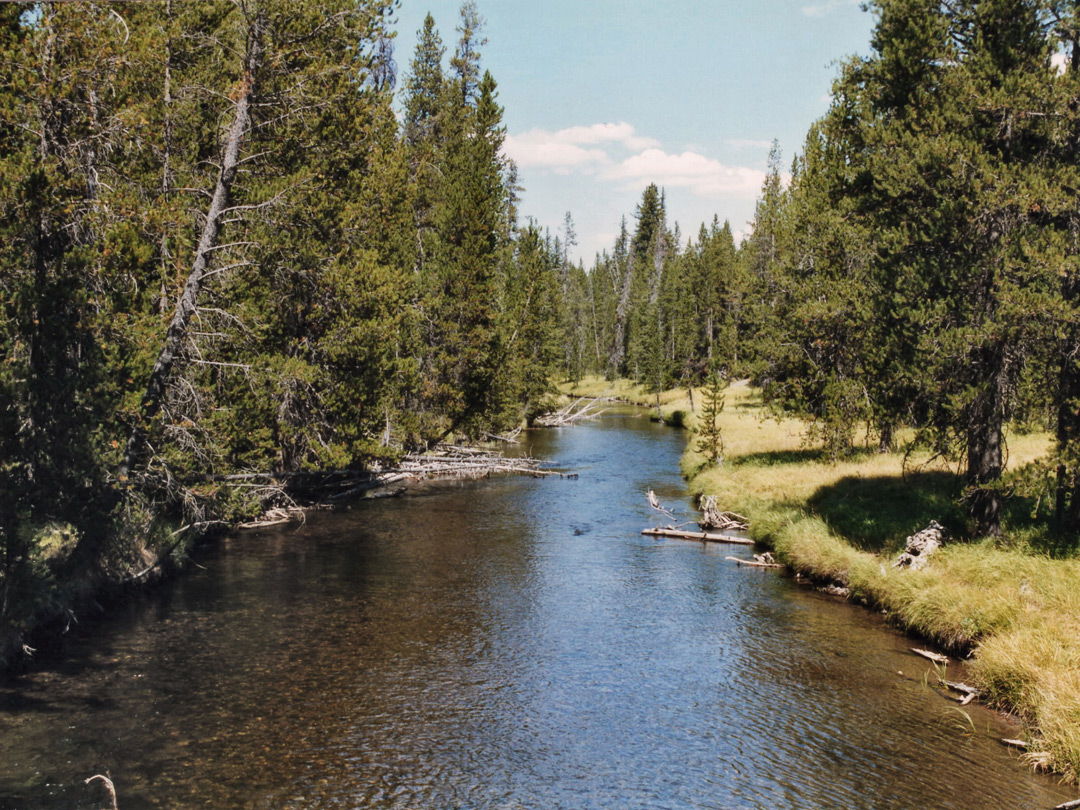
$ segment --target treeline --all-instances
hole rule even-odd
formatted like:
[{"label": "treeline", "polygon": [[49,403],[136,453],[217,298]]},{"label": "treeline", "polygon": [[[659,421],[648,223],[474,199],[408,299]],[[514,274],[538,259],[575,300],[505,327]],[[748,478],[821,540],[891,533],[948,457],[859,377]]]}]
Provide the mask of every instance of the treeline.
[{"label": "treeline", "polygon": [[370,467],[446,439],[502,431],[542,406],[555,366],[560,257],[536,227],[518,224],[516,177],[501,152],[504,131],[495,80],[481,66],[481,20],[473,3],[463,4],[450,59],[430,16],[400,88],[405,120],[396,120],[392,0],[215,0],[163,3],[66,2],[0,5],[0,585],[0,618],[29,599],[26,589],[48,574],[43,561],[57,533],[76,540],[74,552],[49,569],[106,568],[116,577],[143,566],[146,545],[166,548],[177,525],[200,526],[256,514],[275,494],[248,474]]},{"label": "treeline", "polygon": [[[658,388],[700,379],[707,365],[757,380],[775,411],[800,416],[834,456],[849,453],[863,425],[875,433],[883,450],[892,448],[899,428],[914,429],[915,444],[961,465],[967,483],[964,498],[976,535],[1000,533],[1004,498],[1021,493],[1060,530],[1075,539],[1080,529],[1080,6],[1075,0],[875,0],[868,4],[877,17],[869,56],[846,61],[834,87],[829,113],[813,126],[785,184],[775,149],[751,234],[734,254],[728,229],[714,225],[683,251],[674,250],[678,236],[667,232],[654,188],[641,199],[634,235],[623,234],[612,253],[600,257],[588,277],[596,350],[588,359],[592,369],[633,376]],[[1046,461],[1006,475],[1007,429],[1050,429],[1057,439]]]},{"label": "treeline", "polygon": [[668,225],[664,195],[654,184],[647,187],[635,212],[636,224],[631,232],[624,217],[613,249],[600,253],[589,271],[566,260],[573,233],[572,221],[568,213],[563,238],[553,240],[554,254],[564,257],[559,269],[564,291],[556,338],[562,347],[559,369],[571,380],[590,373],[635,379],[655,390],[700,384],[711,368],[730,376],[751,367],[745,348],[756,343],[751,337],[756,309],[753,301],[760,292],[753,283],[728,222],[721,225],[715,218],[709,227],[702,225],[696,240],[684,246],[678,224]]}]

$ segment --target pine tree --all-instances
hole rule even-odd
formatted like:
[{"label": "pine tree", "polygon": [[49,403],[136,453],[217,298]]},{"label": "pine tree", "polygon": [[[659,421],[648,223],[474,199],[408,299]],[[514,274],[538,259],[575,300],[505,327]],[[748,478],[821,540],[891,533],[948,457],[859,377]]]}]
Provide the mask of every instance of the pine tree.
[{"label": "pine tree", "polygon": [[718,465],[722,464],[724,455],[724,445],[722,431],[718,421],[724,407],[727,381],[715,368],[707,376],[697,431],[699,438],[696,449],[705,456],[708,463]]},{"label": "pine tree", "polygon": [[781,155],[778,143],[774,141],[768,160],[767,172],[756,208],[750,236],[744,242],[740,251],[740,260],[747,268],[747,289],[744,301],[745,314],[741,322],[744,331],[739,335],[739,344],[743,347],[744,361],[755,375],[761,372],[764,360],[773,352],[777,328],[776,310],[779,289],[778,264],[784,249],[783,238],[784,191],[781,176]]}]

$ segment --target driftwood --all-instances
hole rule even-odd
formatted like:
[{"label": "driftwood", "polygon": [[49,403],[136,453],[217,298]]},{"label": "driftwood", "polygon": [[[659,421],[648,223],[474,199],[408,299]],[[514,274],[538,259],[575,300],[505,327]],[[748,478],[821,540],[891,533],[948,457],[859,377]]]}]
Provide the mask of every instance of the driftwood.
[{"label": "driftwood", "polygon": [[646,498],[651,508],[660,512],[669,517],[674,517],[672,512],[661,505],[654,491],[650,490],[647,491]]},{"label": "driftwood", "polygon": [[961,693],[963,697],[958,699],[961,705],[967,705],[977,698],[981,695],[980,691],[974,687],[958,682],[943,680],[944,685],[954,691]]},{"label": "driftwood", "polygon": [[1071,801],[1055,806],[1054,810],[1076,810],[1076,808],[1080,808],[1080,799]]},{"label": "driftwood", "polygon": [[495,434],[484,432],[483,435],[488,439],[494,442],[499,442],[513,444],[519,444],[517,438],[520,434],[523,428],[519,427],[507,434]]},{"label": "driftwood", "polygon": [[540,415],[534,419],[533,424],[542,427],[553,427],[569,425],[581,420],[595,417],[603,413],[605,409],[596,410],[598,406],[614,400],[606,397],[591,398],[581,397],[570,404],[554,412]]},{"label": "driftwood", "polygon": [[702,517],[698,524],[703,530],[714,529],[723,531],[730,530],[746,530],[750,525],[747,518],[732,512],[719,510],[716,495],[706,495],[701,497],[699,507],[702,512]]},{"label": "driftwood", "polygon": [[287,507],[275,507],[267,510],[259,520],[239,524],[236,528],[243,529],[261,528],[288,523],[294,520],[304,521],[304,510],[296,505]]},{"label": "driftwood", "polygon": [[643,535],[678,538],[683,539],[694,539],[713,542],[717,542],[751,546],[755,544],[752,540],[714,533],[686,531],[676,529],[658,528],[652,528],[641,531]]},{"label": "driftwood", "polygon": [[569,477],[563,473],[541,469],[537,460],[529,457],[510,458],[488,453],[474,448],[439,448],[424,454],[408,454],[393,471],[415,478],[440,477],[480,477],[492,473],[513,473],[537,476],[550,476]]},{"label": "driftwood", "polygon": [[926,528],[907,538],[905,551],[901,553],[893,564],[893,568],[910,568],[914,570],[920,570],[926,567],[929,557],[947,540],[947,534],[944,528],[932,519]]},{"label": "driftwood", "polygon": [[912,652],[939,664],[947,664],[951,661],[947,656],[930,651],[917,648],[911,648]]},{"label": "driftwood", "polygon": [[744,566],[775,569],[781,569],[786,567],[785,565],[773,562],[771,555],[755,555],[755,560],[748,560],[731,556],[724,557],[725,559],[736,562],[739,566]]},{"label": "driftwood", "polygon": [[1029,747],[1029,743],[1023,740],[1017,739],[1001,738],[1001,743],[1009,747],[1012,747],[1020,749],[1026,749]]}]

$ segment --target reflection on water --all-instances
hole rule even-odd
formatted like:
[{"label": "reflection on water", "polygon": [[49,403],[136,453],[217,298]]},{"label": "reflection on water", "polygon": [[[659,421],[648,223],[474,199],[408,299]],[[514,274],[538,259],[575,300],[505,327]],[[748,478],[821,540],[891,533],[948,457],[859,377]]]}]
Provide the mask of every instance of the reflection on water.
[{"label": "reflection on water", "polygon": [[116,781],[123,810],[150,808],[964,808],[1045,808],[1074,797],[1048,780],[1033,776],[996,739],[1018,733],[993,713],[949,702],[923,683],[929,664],[910,655],[905,640],[883,628],[877,617],[800,588],[772,573],[737,568],[722,558],[743,550],[645,538],[637,533],[653,520],[643,497],[647,488],[686,512],[684,487],[676,474],[683,436],[626,414],[574,428],[529,434],[532,450],[582,474],[579,480],[517,478],[420,487],[407,498],[359,504],[348,512],[313,514],[305,527],[241,534],[199,560],[203,567],[72,644],[59,661],[0,689],[0,809],[97,807],[82,778],[108,770]]}]

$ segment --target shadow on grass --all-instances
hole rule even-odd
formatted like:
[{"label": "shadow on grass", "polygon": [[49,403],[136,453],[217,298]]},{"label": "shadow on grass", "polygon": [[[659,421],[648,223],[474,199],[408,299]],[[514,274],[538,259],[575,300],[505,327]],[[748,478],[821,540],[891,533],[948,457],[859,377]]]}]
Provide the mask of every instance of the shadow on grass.
[{"label": "shadow on grass", "polygon": [[847,477],[818,490],[810,500],[810,504],[832,529],[848,539],[861,550],[883,553],[896,553],[903,549],[906,537],[926,527],[930,520],[936,520],[956,536],[964,532],[964,514],[958,502],[962,484],[954,474],[943,471],[922,471],[905,476]]},{"label": "shadow on grass", "polygon": [[1045,555],[1057,559],[1075,559],[1080,557],[1080,540],[1075,533],[1064,530],[1056,523],[1045,502],[1031,497],[1014,496],[1005,500],[1002,512],[1005,532],[998,544],[1004,548]]},{"label": "shadow on grass", "polygon": [[751,453],[739,456],[730,461],[732,466],[753,466],[768,467],[782,465],[789,465],[816,462],[824,460],[825,456],[820,449],[807,448],[795,450]]},{"label": "shadow on grass", "polygon": [[[737,457],[730,462],[734,466],[755,466],[766,467],[810,463],[830,463],[834,461],[833,457],[820,448],[801,448],[796,450],[791,450],[751,453]],[[857,447],[841,458],[846,461],[857,460],[878,454],[875,448]]]}]

